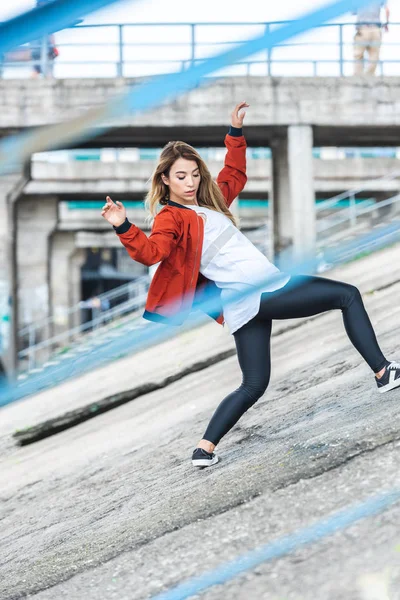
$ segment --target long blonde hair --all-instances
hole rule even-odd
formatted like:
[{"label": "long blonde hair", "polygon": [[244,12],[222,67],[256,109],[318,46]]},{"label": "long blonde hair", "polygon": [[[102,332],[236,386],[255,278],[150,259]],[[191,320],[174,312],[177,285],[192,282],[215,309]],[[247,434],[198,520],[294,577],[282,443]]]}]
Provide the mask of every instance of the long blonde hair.
[{"label": "long blonde hair", "polygon": [[159,206],[168,204],[168,186],[163,183],[161,175],[169,176],[170,169],[177,159],[182,158],[189,160],[195,161],[199,169],[200,175],[200,183],[197,195],[197,201],[199,206],[205,206],[210,209],[222,213],[228,217],[235,226],[237,225],[235,218],[227,206],[223,194],[215,181],[213,180],[208,168],[199,154],[193,147],[186,143],[181,141],[170,141],[164,147],[161,153],[158,164],[153,173],[151,181],[151,188],[146,196],[145,203],[145,207],[149,210],[150,214],[147,220],[151,220],[156,216]]}]

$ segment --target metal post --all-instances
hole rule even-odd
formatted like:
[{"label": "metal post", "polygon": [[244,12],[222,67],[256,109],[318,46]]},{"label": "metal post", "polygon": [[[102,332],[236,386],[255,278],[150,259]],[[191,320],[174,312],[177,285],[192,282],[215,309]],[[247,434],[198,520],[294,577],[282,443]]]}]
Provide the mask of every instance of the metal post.
[{"label": "metal post", "polygon": [[35,339],[35,326],[31,324],[30,323],[29,330],[29,340],[28,369],[31,370],[35,365],[34,353]]},{"label": "metal post", "polygon": [[8,258],[8,276],[10,283],[10,314],[11,322],[8,355],[8,372],[12,379],[16,373],[18,366],[18,349],[19,345],[18,330],[19,313],[18,298],[18,273],[17,250],[17,240],[16,242],[17,227],[16,204],[18,196],[10,193],[7,197],[7,214],[8,246],[7,250]]},{"label": "metal post", "polygon": [[98,307],[93,307],[92,310],[92,328],[93,330],[98,328],[99,326],[99,321],[100,311]]},{"label": "metal post", "polygon": [[193,67],[195,61],[196,55],[196,50],[195,46],[196,42],[195,33],[195,24],[191,24],[191,62]]},{"label": "metal post", "polygon": [[340,71],[340,76],[344,76],[344,65],[343,61],[344,57],[343,38],[343,26],[341,23],[339,26],[339,51]]},{"label": "metal post", "polygon": [[354,193],[349,196],[349,205],[350,223],[351,227],[355,227],[356,225],[356,216],[357,218],[356,211],[356,204],[355,195]]},{"label": "metal post", "polygon": [[117,66],[117,77],[123,77],[123,25],[119,25],[118,28],[118,32],[119,54],[119,60]]},{"label": "metal post", "polygon": [[[267,75],[270,76],[271,76],[271,54],[272,50],[269,48],[268,47],[266,51],[267,55]],[[270,35],[270,25],[268,22],[266,25],[266,34]]]},{"label": "metal post", "polygon": [[41,53],[40,62],[42,74],[43,77],[47,77],[48,71],[48,47],[47,49],[48,43],[47,36],[42,37],[41,46]]}]

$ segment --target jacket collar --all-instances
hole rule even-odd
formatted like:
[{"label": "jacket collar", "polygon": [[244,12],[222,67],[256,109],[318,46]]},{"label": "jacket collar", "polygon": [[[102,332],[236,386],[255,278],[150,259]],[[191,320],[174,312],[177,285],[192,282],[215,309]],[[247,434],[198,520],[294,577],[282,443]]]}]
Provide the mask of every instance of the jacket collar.
[{"label": "jacket collar", "polygon": [[174,206],[179,208],[188,209],[190,210],[189,207],[183,205],[172,201],[171,200],[167,200],[169,201],[167,202],[169,206]]}]

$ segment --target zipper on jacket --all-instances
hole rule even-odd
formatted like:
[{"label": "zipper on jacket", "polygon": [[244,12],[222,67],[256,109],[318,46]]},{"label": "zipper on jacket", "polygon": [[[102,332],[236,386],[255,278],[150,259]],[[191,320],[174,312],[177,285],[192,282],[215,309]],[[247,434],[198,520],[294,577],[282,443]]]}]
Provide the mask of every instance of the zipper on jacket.
[{"label": "zipper on jacket", "polygon": [[[195,257],[194,263],[196,264],[197,257],[199,244],[199,234],[198,237],[197,244],[196,248]],[[197,223],[198,229],[197,235],[199,232],[199,219],[202,218],[198,216],[197,211],[196,213],[195,211]],[[192,278],[190,283],[190,287],[192,286],[195,270],[196,269],[193,269]]]}]

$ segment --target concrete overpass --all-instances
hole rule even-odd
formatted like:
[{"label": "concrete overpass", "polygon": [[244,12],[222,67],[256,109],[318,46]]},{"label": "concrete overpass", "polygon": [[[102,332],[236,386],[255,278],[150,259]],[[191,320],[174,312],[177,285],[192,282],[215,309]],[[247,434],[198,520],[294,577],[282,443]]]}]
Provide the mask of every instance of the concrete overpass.
[{"label": "concrete overpass", "polygon": [[[364,146],[377,145],[398,146],[400,137],[400,120],[399,113],[400,77],[293,78],[275,77],[264,78],[247,76],[208,81],[201,87],[155,110],[141,114],[122,118],[111,124],[107,131],[81,144],[80,147],[145,147],[162,145],[170,139],[182,139],[198,146],[221,146],[233,104],[244,97],[251,105],[246,118],[246,136],[250,146],[273,146],[277,139],[284,139],[289,125],[312,127],[314,146],[353,145]],[[71,79],[67,80],[0,80],[0,136],[8,135],[18,130],[56,123],[79,116],[88,108],[98,106],[127,90],[129,86],[140,85],[141,79]]]},{"label": "concrete overpass", "polygon": [[[233,104],[244,97],[251,105],[246,118],[246,136],[249,146],[270,146],[272,150],[269,181],[267,164],[256,167],[264,171],[249,184],[249,193],[254,194],[258,184],[263,193],[273,191],[273,231],[275,252],[292,244],[296,258],[315,248],[315,188],[334,178],[327,171],[332,165],[316,166],[312,156],[313,145],[399,145],[400,135],[399,99],[400,79],[392,77],[375,79],[359,78],[336,79],[332,78],[257,78],[246,77],[215,80],[149,113],[128,116],[111,123],[109,130],[80,145],[87,147],[148,147],[161,146],[171,139],[182,139],[199,147],[211,146],[220,147],[227,129]],[[58,204],[61,192],[56,181],[27,182],[31,175],[27,169],[11,182],[3,178],[0,188],[0,204],[7,214],[1,234],[0,247],[2,262],[1,280],[15,293],[23,277],[16,275],[19,261],[24,260],[24,283],[41,281],[42,303],[50,312],[48,271],[43,260],[38,268],[38,257],[49,250],[49,231],[56,232],[59,225]],[[99,106],[125,90],[129,84],[138,85],[140,80],[97,80],[0,81],[0,137],[81,116],[89,107]],[[131,195],[136,184],[136,193],[142,195],[144,180],[139,182],[124,170],[122,178],[103,173],[75,181],[64,179],[63,190],[66,195],[88,193],[114,193],[108,186],[111,180],[121,194]],[[46,197],[46,202],[37,204],[38,197]],[[12,320],[15,326],[19,319],[14,313]],[[381,173],[386,174],[386,165],[381,165]],[[80,162],[81,173],[87,166]],[[394,180],[393,191],[399,191]],[[19,240],[17,249],[17,229]]]},{"label": "concrete overpass", "polygon": [[[398,145],[400,137],[400,118],[398,114],[400,85],[400,79],[396,77],[380,78],[265,78],[248,76],[208,81],[197,89],[150,112],[122,117],[111,123],[108,129],[88,141],[82,142],[81,146],[104,147],[162,146],[167,140],[180,138],[197,146],[220,146],[227,129],[233,104],[244,97],[251,105],[246,118],[246,137],[250,146],[270,146],[273,154],[272,176],[274,192],[274,244],[276,252],[293,244],[295,258],[300,258],[306,253],[313,250],[315,243],[315,229],[312,145]],[[87,108],[99,106],[126,90],[130,86],[140,85],[141,80],[104,79],[44,81],[0,81],[0,135],[80,117]]]}]

